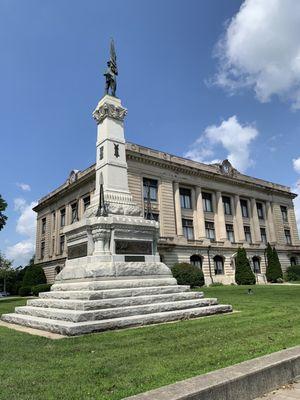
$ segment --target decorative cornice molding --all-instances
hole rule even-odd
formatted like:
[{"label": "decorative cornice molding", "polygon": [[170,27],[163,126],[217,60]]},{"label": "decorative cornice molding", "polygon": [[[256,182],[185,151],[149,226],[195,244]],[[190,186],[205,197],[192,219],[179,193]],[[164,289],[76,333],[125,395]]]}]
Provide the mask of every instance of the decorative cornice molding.
[{"label": "decorative cornice molding", "polygon": [[108,117],[122,122],[127,114],[127,109],[122,107],[116,106],[110,103],[105,103],[95,109],[93,113],[93,118],[96,120],[97,124],[102,123],[104,119]]}]

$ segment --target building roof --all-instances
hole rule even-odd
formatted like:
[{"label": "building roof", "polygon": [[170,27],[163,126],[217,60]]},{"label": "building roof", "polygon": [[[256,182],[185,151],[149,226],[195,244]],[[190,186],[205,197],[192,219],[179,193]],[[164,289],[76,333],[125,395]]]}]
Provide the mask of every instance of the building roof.
[{"label": "building roof", "polygon": [[[222,164],[207,164],[181,157],[157,150],[136,144],[127,142],[126,145],[126,152],[127,158],[134,159],[146,162],[160,164],[165,167],[193,175],[204,175],[217,178],[224,180],[231,181],[231,183],[240,184],[253,185],[258,188],[274,192],[279,192],[290,197],[295,198],[297,195],[291,192],[290,187],[246,175],[241,173],[231,166],[228,160],[224,160]],[[66,181],[57,188],[41,198],[38,202],[38,205],[33,208],[34,211],[38,211],[47,204],[70,189],[74,189],[87,180],[93,177],[95,172],[95,163],[82,171],[73,170]]]}]

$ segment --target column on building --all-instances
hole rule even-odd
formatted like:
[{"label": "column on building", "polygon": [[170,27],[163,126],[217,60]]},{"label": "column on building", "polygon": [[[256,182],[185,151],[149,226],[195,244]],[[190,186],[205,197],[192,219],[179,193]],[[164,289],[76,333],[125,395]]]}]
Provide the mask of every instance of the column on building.
[{"label": "column on building", "polygon": [[174,189],[175,207],[176,226],[177,235],[180,236],[184,235],[183,234],[182,223],[181,206],[180,199],[179,184],[178,182],[174,182]]},{"label": "column on building", "polygon": [[255,198],[251,198],[251,224],[254,237],[253,238],[253,242],[261,243],[261,237],[259,220],[257,210],[256,200]]},{"label": "column on building", "polygon": [[243,221],[240,199],[239,195],[235,195],[234,200],[234,220],[233,218],[234,224],[234,228],[237,242],[244,242],[245,240],[245,235]]},{"label": "column on building", "polygon": [[216,201],[217,209],[216,207],[217,216],[216,220],[217,226],[217,235],[218,233],[217,240],[218,240],[222,241],[227,240],[227,236],[225,224],[225,219],[223,202],[222,198],[222,194],[219,190],[216,193]]},{"label": "column on building", "polygon": [[267,201],[266,204],[266,213],[267,223],[268,237],[268,241],[272,243],[277,241],[276,240],[275,229],[274,224],[272,208],[271,202]]},{"label": "column on building", "polygon": [[191,192],[194,194],[195,200],[194,215],[195,235],[196,240],[200,240],[205,238],[206,237],[205,230],[205,220],[203,206],[201,187],[197,187]]}]

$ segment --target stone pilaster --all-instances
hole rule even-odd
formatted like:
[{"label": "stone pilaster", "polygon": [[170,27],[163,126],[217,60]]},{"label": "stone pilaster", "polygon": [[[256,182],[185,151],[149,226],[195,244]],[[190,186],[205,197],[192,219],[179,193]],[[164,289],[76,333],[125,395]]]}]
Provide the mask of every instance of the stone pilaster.
[{"label": "stone pilaster", "polygon": [[276,237],[274,223],[273,217],[272,206],[270,202],[268,200],[266,203],[266,211],[267,225],[268,235],[268,239],[270,243],[275,243],[276,241]]},{"label": "stone pilaster", "polygon": [[196,210],[197,228],[196,239],[204,239],[206,238],[205,227],[205,220],[203,206],[202,194],[201,189],[200,187],[196,187],[195,192],[196,204],[195,208]]},{"label": "stone pilaster", "polygon": [[257,207],[255,198],[251,198],[251,224],[254,237],[253,238],[253,242],[261,243],[261,237],[259,220],[257,211]]},{"label": "stone pilaster", "polygon": [[245,237],[243,221],[239,195],[235,195],[234,200],[234,216],[233,220],[234,224],[234,229],[236,237],[236,241],[239,242],[243,242],[245,241]]},{"label": "stone pilaster", "polygon": [[179,184],[178,182],[174,182],[174,190],[175,208],[176,226],[177,234],[178,236],[182,236],[183,235],[182,222],[181,208],[180,199]]},{"label": "stone pilaster", "polygon": [[216,208],[217,214],[217,220],[218,230],[217,228],[218,235],[217,240],[218,240],[222,241],[227,240],[227,236],[225,224],[224,208],[223,205],[222,194],[219,190],[217,193],[216,191],[216,198],[217,210]]}]

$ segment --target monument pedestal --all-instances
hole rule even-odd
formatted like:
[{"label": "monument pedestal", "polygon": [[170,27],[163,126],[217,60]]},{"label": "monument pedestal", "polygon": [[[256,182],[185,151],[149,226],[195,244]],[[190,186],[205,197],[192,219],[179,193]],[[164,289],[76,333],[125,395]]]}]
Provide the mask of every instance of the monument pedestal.
[{"label": "monument pedestal", "polygon": [[157,242],[159,235],[159,222],[144,219],[141,215],[141,210],[133,201],[128,188],[128,182],[123,121],[126,112],[119,99],[106,95],[99,103],[93,114],[98,124],[96,175],[96,188],[91,203],[81,220],[64,228],[68,252],[68,257],[64,268],[57,276],[50,292],[40,293],[39,298],[28,301],[25,307],[16,307],[15,313],[2,315],[4,321],[67,335],[77,335],[92,332],[193,318],[232,311],[231,305],[218,305],[217,299],[204,299],[202,292],[191,292],[189,286],[178,285],[167,266],[161,262],[157,249]]}]

